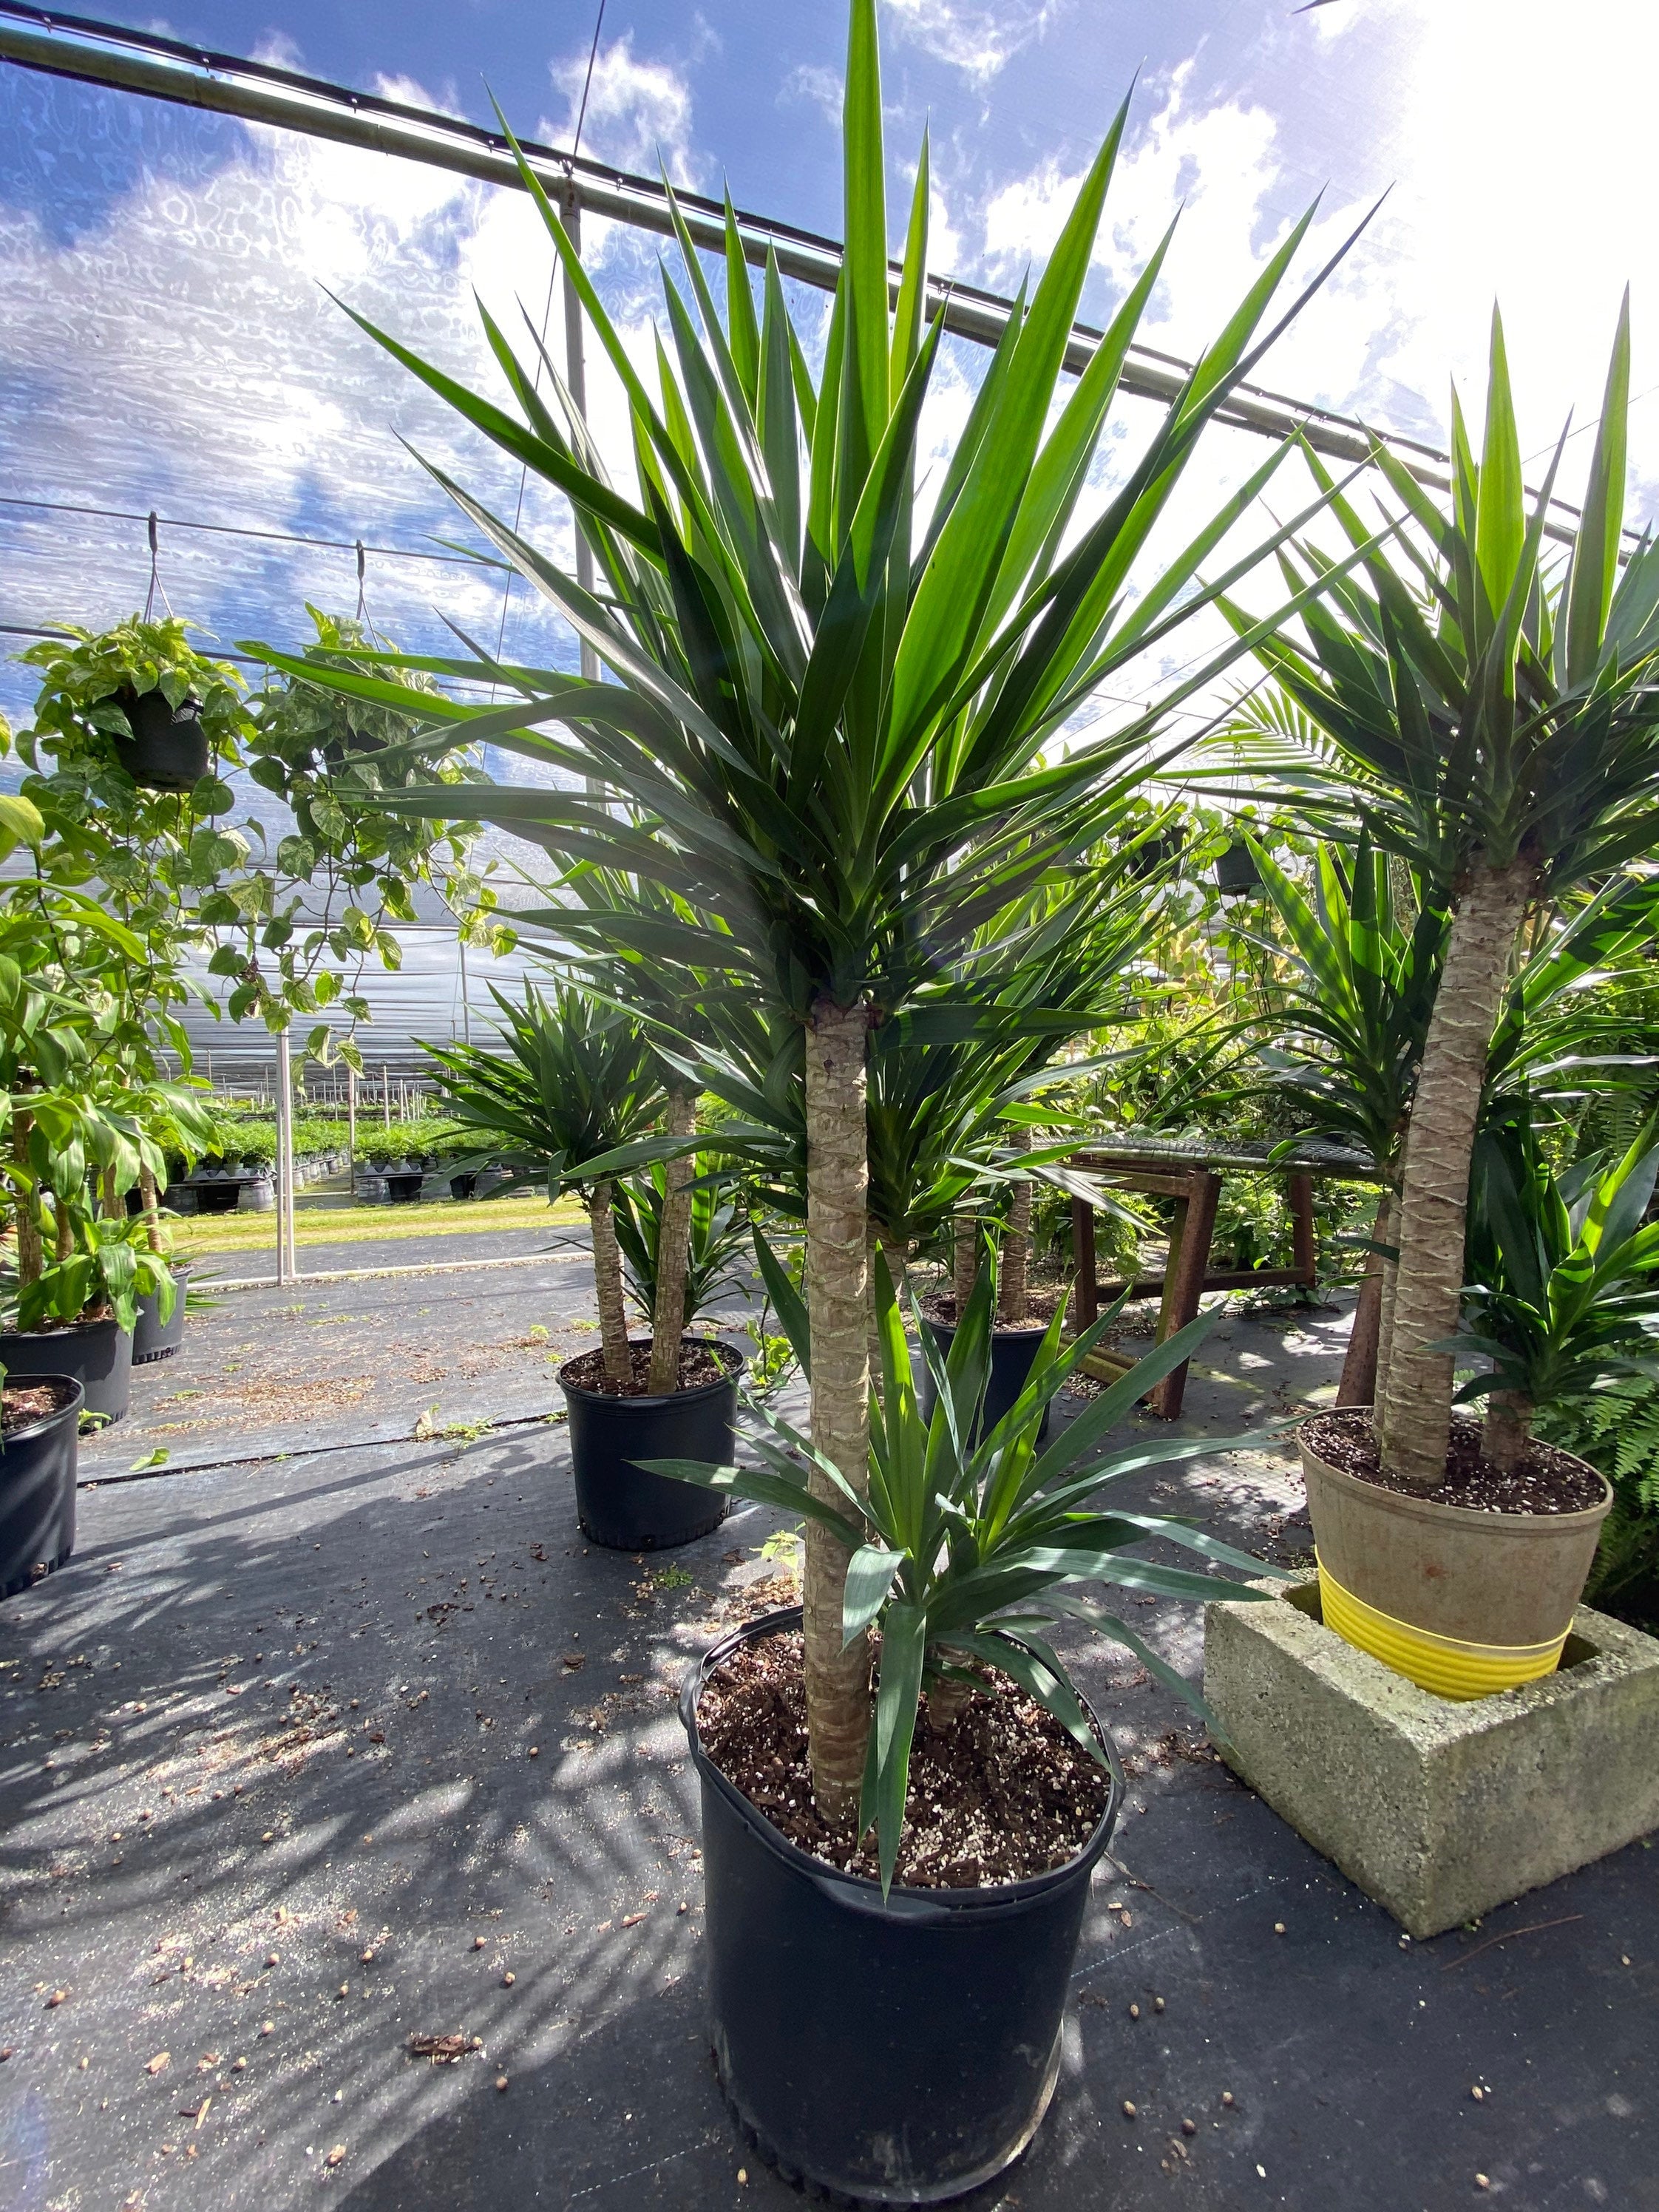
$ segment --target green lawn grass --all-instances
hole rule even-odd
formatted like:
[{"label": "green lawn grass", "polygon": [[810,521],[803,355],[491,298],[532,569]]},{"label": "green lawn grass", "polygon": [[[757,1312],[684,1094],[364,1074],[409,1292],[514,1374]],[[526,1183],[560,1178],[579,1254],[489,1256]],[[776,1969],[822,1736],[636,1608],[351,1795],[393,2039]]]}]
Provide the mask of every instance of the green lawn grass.
[{"label": "green lawn grass", "polygon": [[[460,1201],[445,1198],[409,1205],[324,1205],[300,1196],[295,1208],[295,1240],[298,1246],[428,1239],[434,1237],[544,1229],[577,1223],[583,1218],[580,1203],[573,1196],[550,1206],[543,1195],[527,1195]],[[176,1256],[185,1260],[216,1255],[275,1253],[276,1215],[273,1212],[181,1217],[169,1223]]]}]

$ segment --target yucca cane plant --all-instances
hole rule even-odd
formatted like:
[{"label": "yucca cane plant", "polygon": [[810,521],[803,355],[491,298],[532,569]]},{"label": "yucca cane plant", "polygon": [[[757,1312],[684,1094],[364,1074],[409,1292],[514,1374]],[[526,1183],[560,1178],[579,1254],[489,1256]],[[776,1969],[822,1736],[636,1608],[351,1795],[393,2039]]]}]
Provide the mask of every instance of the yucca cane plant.
[{"label": "yucca cane plant", "polygon": [[632,1370],[611,1175],[592,1164],[652,1126],[663,1105],[655,1063],[636,1024],[571,984],[556,984],[545,994],[531,985],[519,1004],[495,990],[503,1050],[468,1044],[427,1045],[447,1110],[477,1141],[477,1161],[497,1160],[509,1170],[508,1189],[535,1180],[544,1182],[550,1202],[572,1188],[580,1194],[590,1224],[596,1302],[605,1373],[612,1383],[631,1384]]},{"label": "yucca cane plant", "polygon": [[[814,1334],[812,1483],[839,1498],[829,1467],[861,1494],[869,1458],[866,1100],[869,1032],[940,977],[988,922],[1076,863],[1093,842],[1103,790],[1145,775],[1162,714],[1207,686],[1249,640],[1231,643],[1109,734],[1060,735],[1099,686],[1215,601],[1263,556],[1221,550],[1288,450],[1277,448],[1158,574],[1140,560],[1215,413],[1323,278],[1274,308],[1313,213],[1291,227],[1097,516],[1081,501],[1124,361],[1164,260],[1160,245],[1063,400],[1060,383],[1127,112],[1117,114],[1036,289],[1023,289],[930,507],[920,496],[919,428],[944,325],[927,317],[929,167],[924,142],[897,276],[890,263],[875,0],[852,0],[845,100],[845,246],[821,373],[791,317],[776,262],[768,260],[757,307],[736,217],[727,211],[724,312],[675,206],[690,295],[665,276],[669,342],[659,346],[654,396],[532,170],[519,173],[629,407],[637,494],[617,489],[551,362],[541,368],[485,313],[485,331],[519,413],[477,395],[358,315],[358,325],[483,434],[570,500],[605,582],[592,593],[441,470],[432,473],[485,538],[592,646],[610,680],[459,662],[509,689],[508,705],[443,709],[444,736],[499,743],[574,778],[564,786],[468,790],[467,809],[574,860],[654,878],[708,919],[673,933],[686,965],[721,966],[804,1027],[808,1295]],[[805,1576],[809,1711],[815,1793],[836,1814],[856,1809],[869,1723],[868,1651],[841,1630],[847,1552],[829,1527],[812,1524]],[[663,926],[611,918],[611,941],[659,948]],[[304,674],[374,699],[373,678]],[[430,815],[446,805],[433,793],[398,804]]]},{"label": "yucca cane plant", "polygon": [[1458,1389],[1457,1403],[1486,1402],[1484,1445],[1488,1458],[1508,1470],[1522,1459],[1536,1414],[1629,1377],[1659,1378],[1659,1222],[1644,1221],[1659,1175],[1659,1132],[1647,1128],[1619,1160],[1595,1155],[1553,1174],[1528,1123],[1499,1134],[1485,1135],[1476,1147],[1470,1236],[1471,1280],[1464,1293],[1464,1330],[1453,1344],[1454,1356],[1472,1352],[1490,1364]]},{"label": "yucca cane plant", "polygon": [[1423,1048],[1439,981],[1449,921],[1444,897],[1404,886],[1404,911],[1392,880],[1389,860],[1363,831],[1351,858],[1331,844],[1320,847],[1307,892],[1262,847],[1250,844],[1263,889],[1278,915],[1291,960],[1286,1006],[1275,1030],[1279,1042],[1258,1053],[1274,1082],[1291,1094],[1311,1128],[1367,1156],[1376,1165],[1382,1188],[1338,1395],[1339,1405],[1370,1404],[1391,1321],[1395,1215],[1404,1146]]},{"label": "yucca cane plant", "polygon": [[[1316,734],[1312,742],[1255,748],[1255,766],[1273,768],[1316,814],[1358,815],[1377,845],[1450,891],[1451,917],[1442,978],[1425,1040],[1402,1181],[1392,1344],[1376,1421],[1384,1469],[1413,1491],[1431,1492],[1444,1480],[1454,1383],[1448,1343],[1458,1321],[1471,1158],[1489,1052],[1528,912],[1602,879],[1651,849],[1659,757],[1659,546],[1623,542],[1630,355],[1627,303],[1613,345],[1579,525],[1565,557],[1553,560],[1547,532],[1562,447],[1558,447],[1536,497],[1526,492],[1500,318],[1493,313],[1484,443],[1478,459],[1454,394],[1451,505],[1444,513],[1395,458],[1379,447],[1376,459],[1399,502],[1390,552],[1368,551],[1361,572],[1339,577],[1313,544],[1283,557],[1291,577],[1323,576],[1328,589],[1302,609],[1303,641],[1282,630],[1258,645],[1259,656]],[[1355,547],[1367,540],[1365,523],[1340,495],[1331,507]]]},{"label": "yucca cane plant", "polygon": [[[1063,1315],[1050,1321],[1025,1388],[1011,1410],[981,1437],[997,1296],[995,1251],[988,1246],[946,1359],[921,1334],[935,1387],[930,1419],[920,1412],[904,1321],[884,1252],[874,1260],[880,1389],[871,1396],[869,1490],[856,1489],[775,1411],[751,1398],[759,1469],[662,1461],[654,1471],[806,1516],[849,1550],[841,1632],[849,1649],[873,1626],[880,1631],[879,1684],[861,1783],[856,1837],[875,1828],[884,1892],[893,1880],[903,1822],[910,1752],[924,1689],[933,1726],[947,1726],[985,1665],[1012,1676],[1103,1766],[1109,1759],[1049,1639],[1057,1626],[1079,1621],[1132,1651],[1157,1677],[1203,1711],[1194,1692],[1121,1620],[1079,1591],[1101,1581],[1135,1591],[1194,1601],[1262,1599],[1267,1592],[1133,1555],[1129,1547],[1160,1539],[1255,1577],[1279,1573],[1183,1520],[1102,1504],[1108,1485],[1136,1471],[1231,1449],[1246,1439],[1140,1439],[1109,1451],[1103,1443],[1149,1385],[1194,1351],[1216,1319],[1205,1316],[1173,1334],[1127,1376],[1099,1395],[1046,1450],[1038,1444],[1045,1411],[1120,1315],[1128,1294],[1070,1345],[1062,1347]],[[799,1300],[784,1297],[779,1310],[802,1369],[811,1374],[811,1322]]]}]

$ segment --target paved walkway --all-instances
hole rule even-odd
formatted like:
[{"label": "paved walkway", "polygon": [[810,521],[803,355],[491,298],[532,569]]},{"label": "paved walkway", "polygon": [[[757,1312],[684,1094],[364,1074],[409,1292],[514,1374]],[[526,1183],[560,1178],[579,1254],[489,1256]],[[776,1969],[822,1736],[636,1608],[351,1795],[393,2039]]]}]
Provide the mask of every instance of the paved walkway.
[{"label": "paved walkway", "polygon": [[[480,1440],[410,1440],[418,1411],[546,1409],[550,1353],[580,1334],[580,1269],[562,1261],[477,1286],[463,1275],[331,1291],[227,1301],[97,1459],[131,1461],[185,1390],[257,1371],[264,1391],[173,1440],[230,1461],[263,1443],[289,1456],[112,1482],[84,1492],[78,1554],[64,1571],[0,1611],[0,2199],[10,2212],[274,2212],[326,2203],[365,2212],[471,2212],[480,2202],[591,2212],[795,2207],[801,2200],[741,2153],[716,2097],[702,2031],[697,1808],[672,1703],[684,1666],[720,1627],[787,1595],[792,1548],[775,1515],[750,1510],[684,1552],[639,1559],[584,1547],[574,1525],[563,1429],[539,1423]],[[978,2204],[1032,2212],[1245,2211],[1423,2212],[1486,2201],[1521,2212],[1659,2209],[1659,1861],[1640,1845],[1460,1933],[1416,1947],[1206,1754],[1191,1717],[1121,1654],[1074,1646],[1079,1677],[1120,1735],[1133,1798],[1090,1904],[1057,2102],[1028,2158]],[[1224,1323],[1188,1392],[1188,1425],[1219,1437],[1332,1389],[1346,1316]],[[1288,1556],[1306,1541],[1289,1455],[1273,1441],[1144,1481],[1138,1494]],[[1162,1650],[1193,1675],[1201,1663],[1197,1617],[1158,1602],[1137,1616]],[[453,2067],[409,2057],[410,2035],[458,2033],[481,2046]],[[362,1376],[362,1396],[320,1407],[296,1393]],[[355,1421],[402,1425],[399,1439],[352,1443]],[[457,1363],[466,1343],[496,1364],[469,1377]]]}]

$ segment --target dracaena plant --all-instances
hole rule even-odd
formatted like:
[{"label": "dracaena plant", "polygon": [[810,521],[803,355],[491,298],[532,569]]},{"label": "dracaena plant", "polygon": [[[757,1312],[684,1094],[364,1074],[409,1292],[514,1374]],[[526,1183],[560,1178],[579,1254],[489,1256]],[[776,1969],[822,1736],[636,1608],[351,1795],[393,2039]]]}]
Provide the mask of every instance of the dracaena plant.
[{"label": "dracaena plant", "polygon": [[[931,1419],[920,1411],[904,1320],[883,1254],[874,1266],[881,1389],[871,1397],[868,1492],[854,1486],[781,1416],[753,1399],[760,1468],[719,1468],[678,1460],[648,1462],[657,1472],[804,1514],[849,1549],[841,1631],[849,1650],[877,1626],[881,1643],[873,1727],[869,1735],[855,1835],[875,1829],[884,1891],[892,1881],[901,1840],[911,1747],[924,1692],[933,1727],[949,1728],[987,1665],[1015,1679],[1103,1765],[1109,1759],[1050,1641],[1056,1628],[1079,1622],[1130,1650],[1162,1680],[1204,1711],[1189,1685],[1088,1590],[1095,1584],[1200,1601],[1266,1595],[1220,1577],[1135,1557],[1132,1548],[1160,1539],[1255,1577],[1279,1572],[1181,1519],[1114,1507],[1103,1495],[1113,1482],[1146,1468],[1231,1448],[1245,1440],[1161,1439],[1105,1449],[1104,1441],[1151,1383],[1190,1354],[1214,1322],[1206,1316],[1182,1328],[1093,1401],[1044,1449],[1039,1443],[1045,1411],[1121,1312],[1124,1299],[1065,1348],[1060,1315],[1048,1325],[1020,1399],[981,1440],[996,1297],[994,1254],[988,1245],[948,1358],[941,1360],[927,1331],[919,1332],[936,1389]],[[811,1373],[811,1322],[780,1269],[768,1281],[802,1369]],[[829,1494],[810,1485],[816,1470]]]},{"label": "dracaena plant", "polygon": [[[924,143],[896,283],[891,281],[875,0],[852,0],[844,113],[845,246],[820,374],[769,259],[757,307],[737,222],[727,209],[724,307],[672,201],[690,295],[665,276],[669,343],[659,346],[653,394],[532,170],[519,171],[629,407],[635,489],[618,489],[556,370],[484,314],[485,331],[518,412],[476,394],[359,316],[361,326],[495,445],[569,498],[604,585],[592,592],[442,471],[433,472],[477,529],[592,646],[610,681],[462,660],[454,672],[507,685],[509,704],[447,709],[447,735],[499,743],[567,774],[563,784],[469,792],[469,810],[575,860],[658,880],[688,902],[679,951],[687,966],[719,966],[805,1028],[808,1295],[817,1344],[811,1423],[820,1457],[861,1489],[867,1460],[868,1304],[865,1120],[868,1033],[939,977],[988,921],[1077,864],[1092,843],[1103,789],[1144,776],[1158,712],[1057,741],[1102,683],[1167,640],[1261,557],[1220,550],[1283,457],[1276,450],[1159,573],[1142,559],[1209,422],[1295,311],[1274,307],[1312,215],[1291,228],[1095,515],[1080,504],[1122,368],[1164,258],[1160,245],[1063,398],[1060,385],[1126,118],[1115,118],[1036,289],[1021,292],[951,458],[932,480],[919,431],[944,324],[927,319],[929,168]],[[841,1636],[845,1553],[815,1523],[805,1562],[806,1689],[815,1796],[832,1814],[857,1802],[870,1716],[866,1654]],[[661,948],[660,927],[608,917],[612,943]],[[1194,667],[1159,708],[1210,684],[1213,664]],[[326,678],[348,695],[375,698],[373,677]],[[399,800],[412,811],[442,812],[441,793]]]},{"label": "dracaena plant", "polygon": [[[1391,1353],[1376,1411],[1383,1466],[1411,1490],[1431,1492],[1443,1482],[1454,1379],[1447,1343],[1458,1318],[1473,1146],[1488,1055],[1526,916],[1540,902],[1559,903],[1652,849],[1659,771],[1659,545],[1622,546],[1630,356],[1627,307],[1614,342],[1578,527],[1565,557],[1554,557],[1547,535],[1559,446],[1534,498],[1526,491],[1500,320],[1494,313],[1484,438],[1478,459],[1454,395],[1451,505],[1443,512],[1391,454],[1376,456],[1399,503],[1389,552],[1368,551],[1361,569],[1337,577],[1311,543],[1285,558],[1291,575],[1325,574],[1328,589],[1301,611],[1302,638],[1282,629],[1256,648],[1311,736],[1253,750],[1319,815],[1358,813],[1377,844],[1449,890],[1452,914],[1441,980],[1423,1048],[1402,1182]],[[1356,546],[1366,539],[1366,524],[1340,495],[1331,509]]]},{"label": "dracaena plant", "polygon": [[632,1374],[620,1259],[612,1212],[613,1178],[592,1164],[649,1129],[663,1103],[654,1062],[638,1026],[573,985],[562,984],[544,994],[532,986],[519,1004],[495,991],[503,1049],[467,1044],[426,1045],[447,1112],[479,1147],[475,1164],[495,1158],[508,1169],[514,1182],[542,1181],[550,1200],[572,1188],[580,1194],[590,1221],[596,1297],[605,1371],[612,1382],[629,1382]]},{"label": "dracaena plant", "polygon": [[1464,1331],[1452,1348],[1482,1357],[1490,1365],[1458,1389],[1459,1402],[1486,1401],[1484,1437],[1487,1454],[1501,1466],[1514,1467],[1523,1455],[1535,1414],[1629,1376],[1659,1378],[1659,1222],[1644,1221],[1659,1175],[1659,1132],[1650,1127],[1618,1160],[1597,1155],[1553,1173],[1528,1125],[1484,1137],[1476,1148],[1470,1241],[1473,1279],[1464,1292]]}]

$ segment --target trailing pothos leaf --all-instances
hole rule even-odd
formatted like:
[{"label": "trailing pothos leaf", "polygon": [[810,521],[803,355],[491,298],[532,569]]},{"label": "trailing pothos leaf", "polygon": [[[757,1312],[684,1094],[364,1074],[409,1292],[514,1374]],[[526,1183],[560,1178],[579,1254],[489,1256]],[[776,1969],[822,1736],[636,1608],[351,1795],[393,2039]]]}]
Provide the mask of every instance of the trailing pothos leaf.
[{"label": "trailing pothos leaf", "polygon": [[847,1641],[878,1626],[882,1650],[859,1823],[861,1833],[874,1826],[884,1891],[896,1864],[918,1699],[989,1664],[1012,1675],[1101,1765],[1109,1761],[1048,1638],[1056,1624],[1079,1619],[1133,1650],[1202,1712],[1198,1696],[1113,1614],[1073,1595],[1075,1587],[1109,1582],[1135,1591],[1190,1600],[1260,1600],[1266,1594],[1213,1575],[1138,1558],[1129,1549],[1158,1539],[1255,1577],[1281,1572],[1178,1517],[1100,1507],[1099,1494],[1109,1483],[1148,1467],[1242,1447],[1260,1437],[1134,1442],[1109,1451],[1103,1442],[1152,1383],[1191,1354],[1214,1321],[1205,1316],[1175,1334],[1083,1411],[1046,1449],[1038,1445],[1044,1412],[1122,1310],[1123,1299],[1071,1344],[1062,1347],[1063,1312],[1051,1322],[1019,1400],[981,1442],[975,1443],[989,1375],[996,1267],[988,1255],[946,1359],[920,1331],[937,1392],[931,1420],[921,1414],[902,1315],[882,1254],[874,1264],[883,1387],[871,1397],[869,1495],[862,1500],[833,1468],[838,1503],[828,1505],[807,1491],[808,1467],[825,1464],[807,1442],[767,1407],[753,1407],[763,1428],[751,1438],[763,1468],[717,1468],[678,1460],[641,1462],[653,1470],[810,1516],[852,1545],[842,1619]]}]

